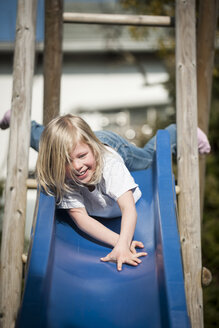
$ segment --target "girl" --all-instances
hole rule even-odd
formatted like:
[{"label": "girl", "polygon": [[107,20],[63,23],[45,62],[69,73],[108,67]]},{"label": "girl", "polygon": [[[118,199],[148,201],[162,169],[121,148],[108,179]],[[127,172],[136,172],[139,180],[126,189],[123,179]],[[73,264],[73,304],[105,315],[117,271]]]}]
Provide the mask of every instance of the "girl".
[{"label": "girl", "polygon": [[[117,262],[117,269],[121,272],[123,263],[136,266],[142,261],[138,258],[147,254],[143,252],[136,253],[135,247],[143,247],[142,242],[132,242],[137,218],[135,204],[141,196],[139,188],[126,167],[122,158],[116,151],[100,142],[85,121],[79,117],[70,114],[53,119],[47,126],[41,136],[37,166],[37,178],[40,186],[44,189],[46,193],[56,197],[58,208],[66,209],[73,220],[79,229],[98,240],[113,246],[113,250],[106,256],[100,259],[103,261],[113,261]],[[91,216],[106,217],[117,217],[122,215],[121,224],[121,230],[119,235],[107,228]]]},{"label": "girl", "polygon": [[[142,149],[131,144],[121,137],[111,131],[99,131],[94,134],[86,123],[81,119],[71,114],[55,119],[47,126],[43,134],[37,166],[38,178],[40,184],[48,193],[56,196],[60,208],[67,209],[71,217],[81,229],[92,236],[113,246],[113,251],[105,257],[103,261],[117,260],[117,268],[121,271],[123,263],[137,265],[142,261],[138,258],[147,254],[143,252],[136,254],[135,247],[144,247],[142,243],[135,241],[131,242],[134,232],[136,220],[135,202],[139,199],[140,195],[139,189],[127,170],[138,170],[145,169],[150,166],[153,160],[155,141],[155,136]],[[103,226],[89,215],[111,217],[120,215],[122,211],[122,223],[120,236]],[[32,120],[31,127],[31,146],[38,151],[40,138],[44,127]],[[210,145],[205,134],[198,128],[197,132],[199,153],[204,154],[210,152]],[[172,153],[176,153],[176,126],[173,124],[166,128],[170,135]],[[0,123],[0,128],[4,129],[9,127],[11,111],[7,111]],[[112,147],[105,148],[104,144]]]}]

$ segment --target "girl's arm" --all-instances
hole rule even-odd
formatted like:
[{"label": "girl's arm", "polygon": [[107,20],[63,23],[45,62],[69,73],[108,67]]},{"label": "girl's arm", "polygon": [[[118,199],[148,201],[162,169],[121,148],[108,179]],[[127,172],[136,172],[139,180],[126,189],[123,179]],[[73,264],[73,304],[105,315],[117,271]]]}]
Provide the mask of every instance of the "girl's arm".
[{"label": "girl's arm", "polygon": [[69,209],[68,212],[71,217],[80,230],[81,230],[90,236],[113,247],[117,244],[119,237],[119,235],[106,227],[95,219],[89,216],[85,208],[75,208],[73,209]]},{"label": "girl's arm", "polygon": [[133,241],[132,240],[135,228],[137,216],[133,197],[131,191],[129,191],[124,194],[118,199],[118,203],[121,209],[122,214],[121,231],[119,235],[106,227],[95,219],[89,216],[85,208],[79,208],[69,209],[68,212],[71,217],[80,230],[81,230],[93,238],[105,243],[114,247],[112,251],[105,257],[100,259],[103,261],[112,261],[117,262],[117,268],[120,272],[122,269],[122,264],[127,263],[131,265],[137,265],[141,262],[138,257],[147,255],[145,252],[141,252],[137,253],[134,248],[138,247],[143,248],[144,246],[141,242]]},{"label": "girl's arm", "polygon": [[131,190],[129,190],[119,197],[118,201],[117,201],[120,208],[122,214],[121,229],[119,240],[119,242],[127,245],[130,246],[134,233],[136,225],[137,218],[137,214],[134,200],[133,195]]},{"label": "girl's arm", "polygon": [[[142,261],[138,257],[148,255],[144,252],[138,252],[140,253],[133,252],[133,247],[131,247],[133,237],[135,229],[137,218],[137,214],[134,200],[133,195],[131,190],[130,190],[126,192],[121,196],[120,196],[117,202],[120,207],[122,215],[121,229],[119,238],[113,250],[105,257],[100,259],[103,261],[117,261],[117,267],[118,271],[122,271],[122,264],[125,263],[136,266]],[[143,247],[139,242],[138,246]]]}]

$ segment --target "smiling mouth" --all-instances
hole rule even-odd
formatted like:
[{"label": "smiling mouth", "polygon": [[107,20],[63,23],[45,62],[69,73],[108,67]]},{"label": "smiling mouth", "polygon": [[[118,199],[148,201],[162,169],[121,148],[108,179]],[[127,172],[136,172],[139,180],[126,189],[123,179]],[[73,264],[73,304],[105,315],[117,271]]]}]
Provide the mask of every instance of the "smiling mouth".
[{"label": "smiling mouth", "polygon": [[85,174],[86,176],[86,174],[88,170],[88,169],[85,170],[79,173],[77,173],[77,177],[80,178],[84,176]]}]

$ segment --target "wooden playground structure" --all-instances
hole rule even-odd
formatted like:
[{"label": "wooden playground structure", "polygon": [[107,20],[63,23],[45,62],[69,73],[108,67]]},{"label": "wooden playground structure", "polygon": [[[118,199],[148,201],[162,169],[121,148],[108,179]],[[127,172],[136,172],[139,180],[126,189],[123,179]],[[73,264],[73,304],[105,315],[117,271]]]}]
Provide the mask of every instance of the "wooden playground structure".
[{"label": "wooden playground structure", "polygon": [[[197,147],[197,124],[206,134],[208,130],[209,115],[211,96],[212,75],[214,59],[214,48],[219,0],[210,1],[200,0],[199,8],[195,8],[195,0],[176,0],[175,18],[160,16],[113,15],[93,14],[63,13],[63,0],[45,0],[44,76],[44,124],[48,123],[51,119],[59,114],[60,98],[60,87],[62,64],[62,23],[106,24],[170,27],[175,25],[176,34],[176,82],[177,142],[178,183],[180,190],[178,197],[178,224],[180,235],[183,263],[187,305],[192,327],[203,328],[202,270],[201,249],[201,216],[203,205],[205,165],[205,159],[201,157],[200,164]],[[5,189],[5,202],[1,254],[1,293],[0,328],[14,327],[21,297],[22,263],[26,209],[26,197],[28,170],[28,162],[30,123],[32,84],[34,71],[36,15],[37,9],[37,0],[18,0],[13,78],[12,111],[8,160],[8,172]],[[196,18],[197,9],[199,18],[197,25]]]}]

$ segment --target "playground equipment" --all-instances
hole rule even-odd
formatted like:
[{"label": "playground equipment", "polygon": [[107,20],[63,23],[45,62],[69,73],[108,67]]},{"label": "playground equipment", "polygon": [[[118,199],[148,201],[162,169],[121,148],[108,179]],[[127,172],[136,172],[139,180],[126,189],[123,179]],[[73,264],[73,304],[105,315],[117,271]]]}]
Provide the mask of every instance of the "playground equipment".
[{"label": "playground equipment", "polygon": [[[176,65],[177,99],[178,181],[181,191],[178,198],[179,220],[179,225],[188,313],[193,327],[203,327],[203,319],[201,277],[202,266],[201,261],[199,188],[197,143],[196,135],[197,121],[197,92],[196,69],[196,37],[195,0],[176,0],[176,13],[175,17],[176,37]],[[14,80],[12,102],[11,130],[8,163],[8,176],[6,184],[6,196],[3,229],[1,264],[1,327],[10,327],[14,324],[20,302],[22,269],[21,257],[23,249],[23,243],[26,196],[27,161],[29,144],[26,137],[29,133],[30,127],[26,123],[30,117],[31,99],[31,90],[33,73],[36,6],[37,0],[18,0],[18,9],[17,28],[14,63]],[[45,78],[44,101],[44,123],[48,122],[51,118],[59,113],[60,80],[62,56],[61,46],[62,38],[62,0],[45,0],[46,19],[45,30]],[[212,1],[206,5],[211,8],[211,18],[212,26],[216,26],[218,1]],[[206,34],[208,39],[214,40],[215,28],[213,28],[211,35]],[[162,23],[156,18],[154,25],[169,25]],[[130,17],[124,17],[125,24],[130,24]],[[82,23],[92,23],[84,18]],[[167,21],[171,24],[172,20],[168,17]],[[205,43],[204,39],[200,37],[201,43]],[[206,14],[201,17],[206,20]],[[204,11],[204,6],[199,7]],[[208,73],[211,77],[211,69]],[[144,25],[148,24],[146,19]],[[204,91],[199,89],[199,93]]]},{"label": "playground equipment", "polygon": [[[34,229],[33,237],[22,303],[18,317],[16,328],[43,327],[48,328],[71,327],[142,328],[177,327],[190,328],[186,305],[183,274],[180,250],[180,241],[177,227],[176,212],[175,182],[172,175],[170,142],[168,132],[160,130],[157,135],[156,156],[153,167],[144,171],[133,172],[134,179],[140,186],[142,193],[142,197],[137,204],[138,219],[134,239],[143,241],[148,254],[137,268],[125,265],[122,272],[118,272],[114,263],[102,263],[99,258],[110,251],[105,244],[98,243],[79,231],[65,211],[55,211],[55,202],[54,198],[41,193],[39,199],[38,215]],[[98,219],[108,227],[119,233],[121,220],[117,219]]]}]

